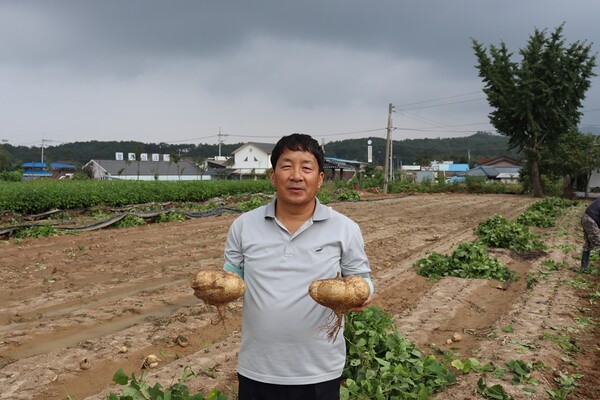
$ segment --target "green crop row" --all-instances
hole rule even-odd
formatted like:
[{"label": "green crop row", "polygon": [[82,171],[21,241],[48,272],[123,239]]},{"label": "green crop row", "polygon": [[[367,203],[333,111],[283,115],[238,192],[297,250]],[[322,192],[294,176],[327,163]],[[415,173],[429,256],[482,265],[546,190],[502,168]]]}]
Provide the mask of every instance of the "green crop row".
[{"label": "green crop row", "polygon": [[62,181],[39,181],[9,182],[0,182],[0,211],[12,211],[23,214],[34,214],[56,209],[81,209],[98,206],[118,207],[128,205],[155,202],[200,202],[215,197],[260,192],[271,193],[275,190],[269,180],[245,181],[179,181],[175,182],[153,181]]}]

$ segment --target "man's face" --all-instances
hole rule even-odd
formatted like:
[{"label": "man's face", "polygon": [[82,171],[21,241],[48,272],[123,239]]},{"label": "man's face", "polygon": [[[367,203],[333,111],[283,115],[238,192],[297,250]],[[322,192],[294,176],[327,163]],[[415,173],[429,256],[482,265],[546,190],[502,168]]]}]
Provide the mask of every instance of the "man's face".
[{"label": "man's face", "polygon": [[323,181],[323,173],[319,171],[318,163],[316,158],[312,153],[305,151],[292,151],[286,148],[279,158],[271,173],[270,178],[276,189],[277,195],[277,201],[289,205],[305,205],[313,201]]}]

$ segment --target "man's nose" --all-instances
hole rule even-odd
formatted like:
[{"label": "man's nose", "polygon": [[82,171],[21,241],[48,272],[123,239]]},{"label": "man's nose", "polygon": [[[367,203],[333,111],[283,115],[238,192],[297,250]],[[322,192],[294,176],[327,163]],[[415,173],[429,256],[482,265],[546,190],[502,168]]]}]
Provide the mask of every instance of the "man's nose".
[{"label": "man's nose", "polygon": [[300,167],[293,167],[292,170],[291,178],[295,180],[301,180],[302,178],[302,168]]}]

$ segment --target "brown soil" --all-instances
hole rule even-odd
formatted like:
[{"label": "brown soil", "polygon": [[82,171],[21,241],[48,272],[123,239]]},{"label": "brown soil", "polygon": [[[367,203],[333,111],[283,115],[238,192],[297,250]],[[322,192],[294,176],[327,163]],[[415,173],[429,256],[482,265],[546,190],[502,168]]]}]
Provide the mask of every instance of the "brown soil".
[{"label": "brown soil", "polygon": [[[187,365],[197,373],[186,382],[192,393],[217,387],[235,398],[236,379],[235,368],[241,328],[241,302],[228,306],[226,323],[213,326],[216,310],[195,298],[189,281],[201,268],[220,268],[227,229],[237,215],[222,216],[122,229],[108,229],[49,238],[0,241],[0,399],[105,399],[109,390],[118,390],[110,381],[117,368],[139,376],[145,356],[155,354],[160,360],[158,367],[149,370],[148,380],[167,386],[181,376]],[[541,360],[546,367],[532,374],[540,382],[528,396],[520,386],[486,376],[488,387],[499,382],[514,398],[547,399],[546,387],[556,389],[559,371],[584,375],[571,399],[600,399],[600,350],[598,339],[599,306],[580,281],[594,282],[598,294],[598,275],[580,275],[570,269],[578,266],[582,237],[577,220],[584,206],[570,208],[555,228],[537,229],[549,247],[547,253],[538,257],[519,257],[504,250],[490,250],[507,266],[518,271],[518,278],[504,290],[500,281],[447,278],[435,281],[417,275],[412,264],[432,251],[448,254],[461,242],[474,240],[473,229],[482,221],[497,213],[513,219],[535,200],[526,196],[436,194],[428,195],[392,196],[373,195],[360,202],[334,203],[330,206],[354,219],[361,226],[373,271],[372,275],[376,290],[373,303],[392,315],[399,330],[426,353],[439,349],[452,351],[456,358],[476,357],[480,362],[504,367],[507,360],[518,359],[530,363]],[[475,399],[479,373],[463,375],[457,371],[458,383],[435,396],[439,399]],[[549,337],[568,336],[577,351],[568,353]],[[564,267],[548,272],[547,259]],[[190,344],[184,347],[177,343],[178,335],[187,338]],[[538,282],[528,289],[528,277],[537,277]],[[448,342],[456,333],[461,336],[460,341]]]}]

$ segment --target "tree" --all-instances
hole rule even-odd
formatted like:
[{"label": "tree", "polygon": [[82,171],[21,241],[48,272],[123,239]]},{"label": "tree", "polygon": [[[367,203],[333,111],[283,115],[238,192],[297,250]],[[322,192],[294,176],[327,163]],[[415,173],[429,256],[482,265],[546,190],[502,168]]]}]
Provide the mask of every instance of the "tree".
[{"label": "tree", "polygon": [[564,197],[571,197],[575,186],[587,191],[588,183],[593,170],[600,167],[600,137],[588,133],[584,134],[577,131],[573,131],[561,137],[556,146],[544,149],[542,154],[543,164],[542,170],[548,171],[556,176],[564,177]]},{"label": "tree", "polygon": [[3,145],[0,145],[0,172],[3,171],[8,171],[12,170],[13,164],[13,159],[10,153],[5,149]]},{"label": "tree", "polygon": [[[543,146],[540,151],[540,175],[544,191],[550,187],[556,188],[557,181],[562,180],[563,197],[569,198],[573,196],[575,189],[585,191],[587,187],[593,169],[600,167],[600,137],[589,133],[585,134],[574,130],[562,135],[556,143],[551,146]],[[524,188],[531,188],[528,165],[526,165],[522,178],[524,182]]]},{"label": "tree", "polygon": [[595,76],[593,69],[596,64],[596,54],[591,54],[591,44],[578,41],[566,46],[562,33],[564,23],[548,36],[545,31],[535,29],[534,34],[530,36],[526,47],[520,50],[521,59],[519,63],[512,61],[512,55],[502,41],[499,46],[490,45],[489,50],[472,38],[473,48],[478,61],[477,69],[485,85],[483,90],[490,105],[494,110],[489,114],[491,124],[503,135],[508,136],[510,149],[519,149],[527,159],[534,196],[538,197],[542,195],[542,189],[539,166],[541,149],[545,146],[551,146],[558,142],[561,136],[577,128],[581,115],[580,108],[591,83],[591,77]]}]

